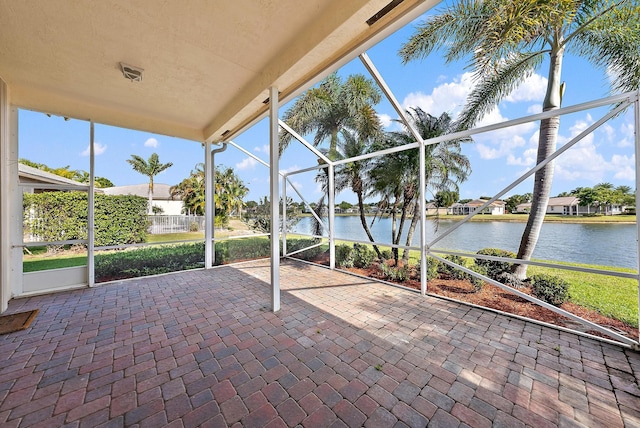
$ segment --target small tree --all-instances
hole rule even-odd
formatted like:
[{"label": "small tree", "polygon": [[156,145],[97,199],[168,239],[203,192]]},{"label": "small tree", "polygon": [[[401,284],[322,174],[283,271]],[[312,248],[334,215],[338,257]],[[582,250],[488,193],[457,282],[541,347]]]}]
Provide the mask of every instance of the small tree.
[{"label": "small tree", "polygon": [[154,177],[173,165],[174,163],[170,162],[163,164],[159,161],[159,157],[157,153],[153,153],[147,161],[137,155],[131,155],[131,159],[127,159],[128,162],[136,172],[149,177],[148,200],[148,209],[149,214],[153,214],[153,201]]},{"label": "small tree", "polygon": [[[243,220],[251,229],[266,233],[270,233],[271,228],[270,200],[266,196],[259,200],[260,202],[253,213],[246,212]],[[290,231],[299,220],[296,214],[296,205],[291,198],[287,198],[287,213],[286,230]],[[279,230],[283,231],[283,225],[281,221]],[[282,205],[282,201],[280,201],[280,206]]]}]

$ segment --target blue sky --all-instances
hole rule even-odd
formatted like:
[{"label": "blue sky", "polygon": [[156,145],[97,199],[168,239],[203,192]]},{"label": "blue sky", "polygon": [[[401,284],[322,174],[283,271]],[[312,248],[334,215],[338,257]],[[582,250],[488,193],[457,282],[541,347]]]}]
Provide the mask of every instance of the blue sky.
[{"label": "blue sky", "polygon": [[[473,83],[464,63],[446,64],[437,52],[423,61],[402,65],[396,51],[410,36],[420,18],[369,50],[368,54],[404,108],[418,106],[436,116],[446,111],[454,116],[460,111]],[[633,112],[629,109],[625,114],[607,123],[557,160],[552,194],[604,182],[635,187],[633,135]],[[173,162],[173,166],[155,178],[157,183],[178,184],[204,157],[201,144],[164,136],[96,124],[96,175],[108,178],[116,185],[144,183],[146,178],[132,170],[126,161],[133,153],[147,159],[155,151],[163,162]],[[474,143],[466,144],[463,150],[471,161],[472,173],[467,181],[460,186],[462,198],[475,198],[483,195],[492,196],[534,165],[537,145],[537,122],[475,137]],[[89,170],[88,144],[90,127],[87,122],[50,117],[42,113],[20,111],[19,156],[54,167],[69,166],[73,169]],[[604,97],[609,94],[608,76],[582,59],[566,55],[562,76],[566,84],[563,107]],[[528,115],[540,111],[546,83],[545,65],[482,120],[481,124],[495,123]],[[247,200],[257,200],[268,193],[268,169],[230,146],[226,152],[216,156],[216,163],[232,167],[250,189]],[[566,116],[561,119],[559,147],[607,112],[608,107]],[[268,160],[268,123],[264,120],[233,140],[262,159]],[[315,157],[304,147],[293,142],[281,158],[280,169],[290,171],[316,165]],[[311,172],[291,177],[309,202],[319,199],[320,191],[314,180],[315,173]],[[392,121],[396,115],[390,104],[384,100],[376,108],[389,130],[398,128]],[[343,77],[355,73],[368,74],[358,58],[338,71]],[[531,192],[533,181],[527,180],[508,194]],[[355,195],[344,191],[335,200],[355,202]],[[282,115],[291,103],[282,107]]]}]

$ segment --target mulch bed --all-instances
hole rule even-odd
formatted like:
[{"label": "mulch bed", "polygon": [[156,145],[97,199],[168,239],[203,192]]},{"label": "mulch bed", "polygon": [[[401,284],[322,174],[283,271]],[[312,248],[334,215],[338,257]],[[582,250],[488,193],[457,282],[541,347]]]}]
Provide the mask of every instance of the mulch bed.
[{"label": "mulch bed", "polygon": [[[446,297],[460,301],[498,310],[516,315],[533,319],[555,325],[585,332],[597,336],[608,337],[598,332],[587,330],[583,325],[527,300],[493,285],[485,283],[480,291],[475,291],[470,282],[465,280],[435,279],[428,282],[428,293]],[[570,302],[565,302],[559,307],[566,311],[618,333],[638,341],[638,329],[615,319],[607,317],[595,311]],[[361,275],[393,282],[386,280],[377,266],[373,265],[366,269],[353,268],[343,269]],[[420,290],[420,280],[413,278],[398,284],[409,288]],[[322,254],[313,261],[328,266],[328,255]],[[532,296],[531,288],[523,288],[519,290]]]}]

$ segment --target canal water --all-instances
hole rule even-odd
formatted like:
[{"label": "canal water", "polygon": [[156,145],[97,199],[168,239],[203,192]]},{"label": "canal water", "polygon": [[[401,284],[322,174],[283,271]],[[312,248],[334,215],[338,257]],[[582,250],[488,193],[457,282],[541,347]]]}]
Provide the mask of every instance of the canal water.
[{"label": "canal water", "polygon": [[[637,269],[636,224],[625,224],[545,223],[533,255],[536,259],[561,261],[632,268]],[[435,244],[433,248],[475,252],[481,248],[492,247],[516,252],[526,223],[490,221],[488,222],[470,222],[463,225]],[[361,225],[359,216],[336,216],[336,239],[368,240]],[[372,217],[367,217],[371,231],[376,241],[387,244],[391,242],[391,218],[378,219],[371,225]],[[440,220],[428,220],[427,243],[456,223],[452,221]],[[312,217],[304,217],[296,224],[294,232],[311,233]],[[419,225],[413,238],[413,246],[419,246]],[[407,222],[401,244],[406,242],[406,230],[410,226]]]}]

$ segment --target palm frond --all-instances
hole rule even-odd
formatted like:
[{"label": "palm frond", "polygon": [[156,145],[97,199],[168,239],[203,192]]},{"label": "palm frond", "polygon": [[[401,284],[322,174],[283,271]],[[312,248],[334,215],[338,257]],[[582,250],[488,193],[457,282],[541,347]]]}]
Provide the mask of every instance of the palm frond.
[{"label": "palm frond", "polygon": [[457,120],[455,128],[458,130],[467,129],[473,126],[488,112],[528,77],[532,74],[543,60],[543,51],[536,52],[514,53],[508,58],[497,62],[494,71],[476,75],[475,79],[477,83],[468,98],[465,107]]},{"label": "palm frond", "polygon": [[627,92],[640,88],[640,3],[636,0],[628,5],[611,10],[606,14],[588,24],[584,30],[577,33],[574,42],[571,47],[571,51],[585,58],[593,64],[614,76],[610,80],[613,91]]},{"label": "palm frond", "polygon": [[463,0],[448,8],[443,12],[428,18],[422,24],[418,25],[414,34],[400,49],[399,55],[405,64],[410,61],[424,59],[432,52],[446,46],[445,57],[448,63],[473,52],[482,28],[487,17],[487,8],[484,2],[475,0]]}]

